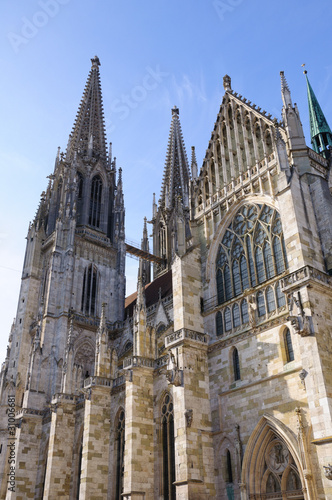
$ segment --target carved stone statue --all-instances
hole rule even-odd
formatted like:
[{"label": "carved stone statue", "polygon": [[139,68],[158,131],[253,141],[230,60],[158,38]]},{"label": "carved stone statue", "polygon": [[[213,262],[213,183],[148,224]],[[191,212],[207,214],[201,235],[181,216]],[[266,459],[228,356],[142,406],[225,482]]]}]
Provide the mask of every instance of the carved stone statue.
[{"label": "carved stone statue", "polygon": [[330,464],[327,465],[329,466],[324,466],[322,467],[326,470],[324,470],[325,477],[330,480],[332,480],[332,465]]}]

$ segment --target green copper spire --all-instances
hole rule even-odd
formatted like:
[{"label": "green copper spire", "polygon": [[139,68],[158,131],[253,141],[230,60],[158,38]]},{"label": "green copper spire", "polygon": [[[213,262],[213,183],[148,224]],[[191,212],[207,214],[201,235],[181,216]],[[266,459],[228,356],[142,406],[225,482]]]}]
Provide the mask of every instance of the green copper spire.
[{"label": "green copper spire", "polygon": [[305,69],[304,73],[306,78],[309,110],[310,124],[311,142],[314,150],[326,158],[330,157],[330,151],[332,148],[332,135],[331,130],[328,124],[312,88],[308,79],[307,75],[307,71]]}]

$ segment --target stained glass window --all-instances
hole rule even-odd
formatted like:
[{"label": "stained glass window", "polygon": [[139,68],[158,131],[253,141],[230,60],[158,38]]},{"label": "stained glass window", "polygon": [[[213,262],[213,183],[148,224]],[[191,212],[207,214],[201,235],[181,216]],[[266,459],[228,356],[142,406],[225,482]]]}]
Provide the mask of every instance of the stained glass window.
[{"label": "stained glass window", "polygon": [[287,260],[280,216],[276,210],[267,205],[246,204],[240,208],[227,228],[220,244],[216,260],[216,272],[218,304],[221,304],[240,294],[247,289],[262,283],[285,271],[287,264]]}]

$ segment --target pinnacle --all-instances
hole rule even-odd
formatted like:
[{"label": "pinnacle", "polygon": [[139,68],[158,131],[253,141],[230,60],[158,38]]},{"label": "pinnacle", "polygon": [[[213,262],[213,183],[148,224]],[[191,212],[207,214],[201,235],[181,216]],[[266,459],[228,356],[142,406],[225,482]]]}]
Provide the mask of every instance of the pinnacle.
[{"label": "pinnacle", "polygon": [[171,109],[172,115],[172,119],[166,155],[164,171],[162,181],[160,204],[161,206],[170,208],[175,207],[177,198],[179,195],[183,203],[184,202],[182,193],[184,192],[185,186],[189,185],[190,177],[190,173],[186,151],[183,139],[179,117],[179,108],[175,106]]}]

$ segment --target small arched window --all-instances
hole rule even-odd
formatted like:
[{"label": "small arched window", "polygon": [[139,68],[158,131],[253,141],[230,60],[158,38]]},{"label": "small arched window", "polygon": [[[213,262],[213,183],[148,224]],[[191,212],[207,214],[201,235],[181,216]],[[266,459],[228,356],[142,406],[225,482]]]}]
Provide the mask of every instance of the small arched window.
[{"label": "small arched window", "polygon": [[219,310],[216,315],[216,335],[218,336],[222,336],[223,334],[223,321],[222,314]]},{"label": "small arched window", "polygon": [[294,352],[292,343],[291,334],[289,328],[286,328],[285,332],[284,333],[285,344],[286,356],[287,362],[290,362],[294,360]]},{"label": "small arched window", "polygon": [[232,463],[230,451],[227,448],[226,453],[226,483],[233,483]]},{"label": "small arched window", "polygon": [[232,354],[233,366],[234,381],[237,381],[241,379],[240,370],[240,366],[238,350],[235,347]]},{"label": "small arched window", "polygon": [[99,228],[101,223],[101,213],[102,191],[102,181],[99,175],[97,175],[92,179],[91,186],[90,200],[89,219],[89,225],[94,227]]}]

